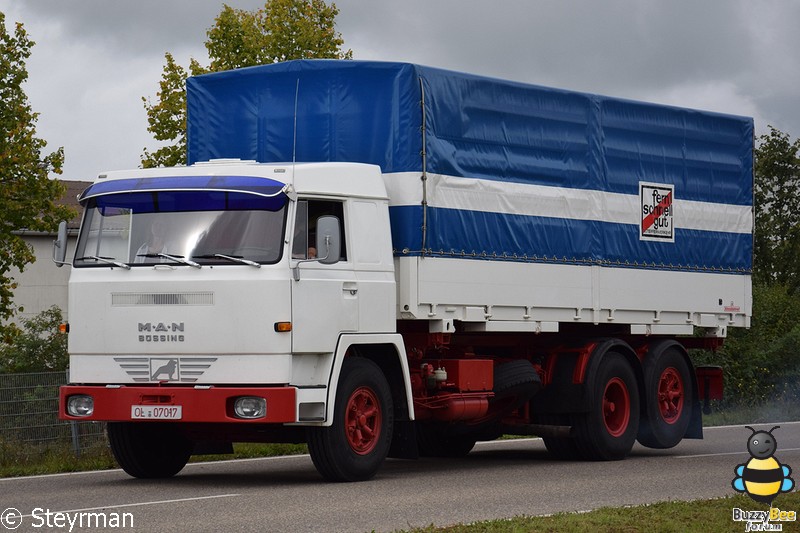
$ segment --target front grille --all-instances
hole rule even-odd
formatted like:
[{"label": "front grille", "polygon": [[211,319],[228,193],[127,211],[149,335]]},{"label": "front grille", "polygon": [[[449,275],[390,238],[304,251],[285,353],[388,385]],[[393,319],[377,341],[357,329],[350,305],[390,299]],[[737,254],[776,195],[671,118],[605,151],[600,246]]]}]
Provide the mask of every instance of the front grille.
[{"label": "front grille", "polygon": [[116,307],[137,306],[172,306],[176,305],[187,306],[214,306],[214,293],[206,291],[204,292],[184,292],[178,293],[174,292],[154,293],[112,293],[112,306]]}]

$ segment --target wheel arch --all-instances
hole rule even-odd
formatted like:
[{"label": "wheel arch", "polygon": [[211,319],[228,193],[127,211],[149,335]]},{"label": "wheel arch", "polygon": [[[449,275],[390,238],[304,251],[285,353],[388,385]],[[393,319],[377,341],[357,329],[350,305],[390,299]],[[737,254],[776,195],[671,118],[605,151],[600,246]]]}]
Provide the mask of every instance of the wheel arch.
[{"label": "wheel arch", "polygon": [[326,417],[323,426],[330,426],[333,422],[335,400],[344,357],[362,357],[375,363],[382,371],[389,385],[392,395],[396,420],[405,421],[414,420],[413,400],[411,391],[410,374],[407,361],[405,357],[405,346],[401,335],[395,334],[380,334],[354,335],[342,334],[339,338],[329,379],[326,406]]},{"label": "wheel arch", "polygon": [[582,344],[563,347],[562,352],[554,355],[554,366],[546,371],[549,375],[549,381],[544,388],[532,401],[532,407],[536,413],[546,415],[556,415],[587,412],[590,408],[590,391],[599,367],[605,355],[612,351],[620,354],[627,361],[635,376],[637,392],[640,396],[644,388],[644,374],[642,365],[633,348],[624,340],[617,338],[596,338],[582,342]]},{"label": "wheel arch", "polygon": [[592,351],[589,358],[585,374],[584,385],[591,386],[590,380],[596,373],[604,356],[608,353],[612,351],[621,355],[625,358],[633,371],[635,376],[639,397],[641,398],[644,393],[644,371],[643,366],[636,354],[635,350],[626,342],[617,338],[608,338],[594,341],[596,345]]}]

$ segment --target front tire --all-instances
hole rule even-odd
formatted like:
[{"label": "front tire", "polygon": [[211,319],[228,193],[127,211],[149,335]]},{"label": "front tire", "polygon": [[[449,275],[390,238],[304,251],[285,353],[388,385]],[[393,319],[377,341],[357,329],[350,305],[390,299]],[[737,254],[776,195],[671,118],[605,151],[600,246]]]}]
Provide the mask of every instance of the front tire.
[{"label": "front tire", "polygon": [[192,453],[192,442],[179,432],[174,425],[167,423],[153,423],[109,422],[106,427],[112,453],[124,471],[133,477],[151,479],[171,477],[180,472],[187,463]]},{"label": "front tire", "polygon": [[389,386],[379,367],[370,360],[357,357],[346,357],[343,362],[335,400],[333,422],[330,427],[314,427],[308,429],[308,446],[313,463],[321,475],[328,481],[361,481],[372,479],[388,454],[393,428],[393,405]]}]

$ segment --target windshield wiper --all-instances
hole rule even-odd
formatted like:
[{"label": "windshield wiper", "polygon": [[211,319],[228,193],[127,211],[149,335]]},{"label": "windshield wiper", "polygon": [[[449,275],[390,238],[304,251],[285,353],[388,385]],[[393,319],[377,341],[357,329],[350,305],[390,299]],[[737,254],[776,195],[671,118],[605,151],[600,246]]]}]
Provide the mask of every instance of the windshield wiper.
[{"label": "windshield wiper", "polygon": [[156,258],[156,257],[163,258],[179,263],[194,267],[200,269],[203,266],[191,260],[187,259],[182,256],[175,256],[163,253],[151,253],[149,254],[137,254],[137,257]]},{"label": "windshield wiper", "polygon": [[120,262],[113,259],[114,258],[99,256],[86,256],[75,259],[77,261],[83,261],[91,259],[105,263],[114,266],[128,270],[130,270],[131,266],[125,263]]},{"label": "windshield wiper", "polygon": [[235,262],[241,263],[246,265],[253,266],[257,268],[261,268],[261,264],[238,256],[232,256],[216,253],[214,254],[209,254],[193,256],[194,258],[199,259],[220,258]]}]

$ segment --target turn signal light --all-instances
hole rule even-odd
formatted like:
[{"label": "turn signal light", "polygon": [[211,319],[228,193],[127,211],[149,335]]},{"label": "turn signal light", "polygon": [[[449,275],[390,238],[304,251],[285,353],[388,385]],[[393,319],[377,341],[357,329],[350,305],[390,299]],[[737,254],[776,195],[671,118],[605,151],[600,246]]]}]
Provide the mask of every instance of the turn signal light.
[{"label": "turn signal light", "polygon": [[277,332],[288,332],[292,331],[292,323],[290,322],[276,322],[274,325],[274,330]]},{"label": "turn signal light", "polygon": [[69,333],[69,323],[63,323],[58,325],[58,332],[64,334]]}]

